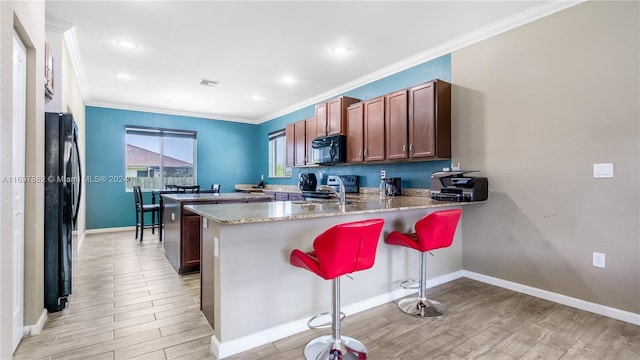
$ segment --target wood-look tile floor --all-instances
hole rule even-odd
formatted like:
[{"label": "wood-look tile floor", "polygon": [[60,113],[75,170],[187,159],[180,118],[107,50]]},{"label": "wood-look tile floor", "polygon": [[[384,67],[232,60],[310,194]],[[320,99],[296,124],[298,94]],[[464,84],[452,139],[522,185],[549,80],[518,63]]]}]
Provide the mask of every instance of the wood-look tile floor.
[{"label": "wood-look tile floor", "polygon": [[[74,276],[74,293],[66,310],[50,315],[41,335],[25,337],[14,355],[14,359],[194,359],[215,359],[209,350],[212,330],[199,310],[199,274],[178,276],[165,258],[162,244],[148,232],[143,243],[134,240],[132,231],[108,234],[87,235],[77,258]],[[475,281],[462,278],[429,290],[429,296],[447,305],[449,314],[439,319],[417,319],[401,313],[392,302],[349,317],[343,321],[343,334],[361,340],[369,350],[369,360],[476,359],[480,360],[535,359],[573,359],[640,360],[640,327]],[[232,356],[228,360],[300,360],[305,343],[316,337],[331,332],[325,329],[308,331]]]}]

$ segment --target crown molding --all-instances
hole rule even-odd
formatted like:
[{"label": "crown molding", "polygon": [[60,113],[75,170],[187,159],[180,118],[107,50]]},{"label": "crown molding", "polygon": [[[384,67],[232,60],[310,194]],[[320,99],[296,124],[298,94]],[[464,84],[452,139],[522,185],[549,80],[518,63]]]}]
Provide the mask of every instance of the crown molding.
[{"label": "crown molding", "polygon": [[47,18],[45,18],[45,30],[48,31],[60,33],[64,33],[65,32],[73,27],[73,24],[67,23],[63,21]]},{"label": "crown molding", "polygon": [[207,113],[191,112],[179,110],[165,109],[127,104],[98,101],[91,101],[89,102],[85,102],[86,106],[100,107],[114,109],[133,111],[137,111],[160,114],[178,116],[193,117],[213,120],[234,122],[251,124],[256,125],[259,123],[255,120],[245,119],[241,118],[218,115]]},{"label": "crown molding", "polygon": [[89,87],[87,83],[84,68],[81,61],[77,44],[76,27],[74,26],[63,33],[64,40],[69,57],[80,92],[81,95],[85,104],[88,102],[87,90]]},{"label": "crown molding", "polygon": [[339,96],[351,90],[394,74],[479,42],[550,15],[582,3],[587,0],[566,1],[560,0],[551,0],[541,4],[459,37],[443,44],[402,60],[379,70],[359,78],[311,98],[275,112],[260,119],[259,123],[265,122],[333,97]]}]

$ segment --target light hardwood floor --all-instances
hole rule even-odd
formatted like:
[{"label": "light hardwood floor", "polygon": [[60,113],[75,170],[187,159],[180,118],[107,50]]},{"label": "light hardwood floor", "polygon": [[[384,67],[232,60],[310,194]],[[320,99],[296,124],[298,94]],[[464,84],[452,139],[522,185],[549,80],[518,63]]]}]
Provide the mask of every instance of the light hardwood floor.
[{"label": "light hardwood floor", "polygon": [[[150,359],[215,359],[209,351],[212,330],[199,310],[199,274],[178,276],[165,258],[162,244],[148,230],[143,243],[134,240],[132,231],[88,236],[78,254],[74,270],[74,292],[67,309],[62,312],[51,314],[41,334],[24,338],[15,353],[14,359]],[[524,359],[609,359],[613,360],[640,359],[640,327],[478,282],[462,278],[429,290],[429,296],[447,305],[449,314],[439,319],[417,319],[401,313],[392,302],[349,317],[343,321],[343,334],[361,340],[368,349],[370,360],[477,359],[481,360]],[[330,333],[325,329],[307,331],[228,358],[232,360],[284,360],[303,359],[302,352],[305,344],[314,337]]]}]

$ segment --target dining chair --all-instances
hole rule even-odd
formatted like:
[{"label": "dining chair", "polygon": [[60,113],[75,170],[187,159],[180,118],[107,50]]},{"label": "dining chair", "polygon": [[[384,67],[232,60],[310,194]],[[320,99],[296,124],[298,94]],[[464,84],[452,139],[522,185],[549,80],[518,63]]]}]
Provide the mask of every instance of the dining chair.
[{"label": "dining chair", "polygon": [[[153,233],[155,233],[155,228],[159,228],[159,238],[162,242],[162,217],[160,213],[161,204],[144,204],[140,186],[134,185],[133,187],[134,197],[136,208],[136,231],[135,238],[138,239],[138,234],[140,234],[140,241],[143,241],[144,228],[151,228]],[[145,213],[151,213],[152,220],[151,224],[145,225]]]}]

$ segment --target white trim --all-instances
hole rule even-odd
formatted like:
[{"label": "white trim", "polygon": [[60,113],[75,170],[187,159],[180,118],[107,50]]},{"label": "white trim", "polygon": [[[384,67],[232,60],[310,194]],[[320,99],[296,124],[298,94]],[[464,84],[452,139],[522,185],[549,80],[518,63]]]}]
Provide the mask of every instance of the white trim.
[{"label": "white trim", "polygon": [[73,26],[62,34],[63,35],[70,61],[76,77],[79,90],[85,104],[89,101],[87,90],[89,87],[86,78],[84,68],[82,64],[78,46],[77,45],[76,26]]},{"label": "white trim", "polygon": [[101,234],[114,232],[133,231],[135,230],[135,226],[129,226],[125,227],[119,227],[107,228],[91,229],[87,229],[84,234]]},{"label": "white trim", "polygon": [[46,309],[43,309],[43,310],[36,324],[28,326],[25,326],[25,334],[36,335],[40,334],[48,318],[48,313]]},{"label": "white trim", "polygon": [[251,124],[260,124],[257,120],[239,118],[207,113],[190,112],[186,111],[166,109],[162,109],[130,104],[115,103],[100,101],[94,101],[88,100],[85,106],[100,107],[114,109],[133,111],[138,111],[159,114],[171,115],[189,117],[194,117],[213,120],[235,122]]},{"label": "white trim", "polygon": [[73,27],[73,24],[68,23],[63,21],[49,18],[45,18],[45,30],[48,31],[59,33],[63,33],[67,31]]},{"label": "white trim", "polygon": [[[211,351],[219,360],[229,356],[302,332],[308,330],[307,324],[308,318],[294,321],[267,329],[236,339],[224,342],[220,342],[214,334],[211,338]],[[340,308],[347,316],[355,314],[415,293],[415,290],[399,289],[383,294],[352,304]],[[427,289],[454,280],[463,276],[463,270],[455,272],[427,280]]]},{"label": "white trim", "polygon": [[505,280],[473,272],[469,271],[463,270],[463,276],[467,278],[493,285],[554,302],[564,305],[594,313],[640,326],[640,314],[629,312],[603,305],[594,303],[560,294]]}]

